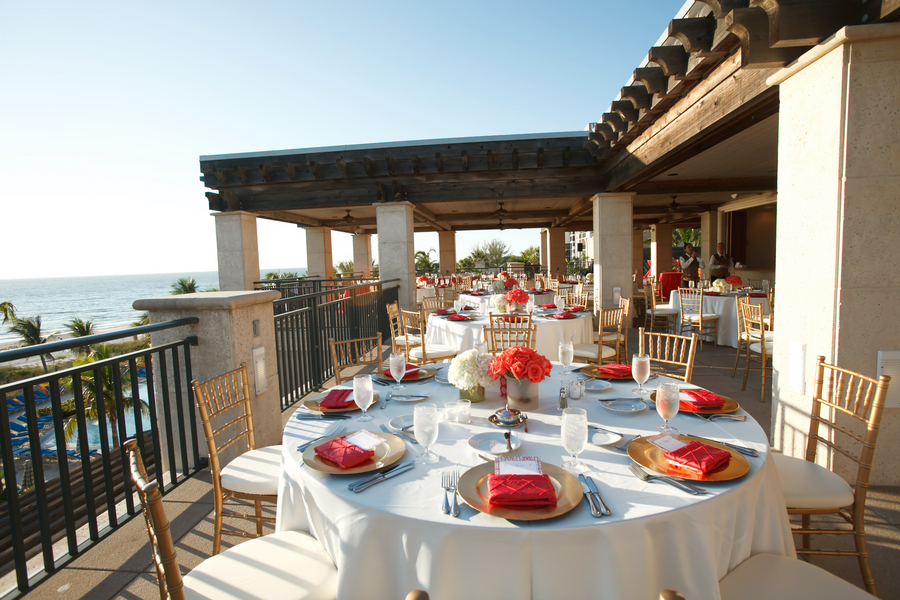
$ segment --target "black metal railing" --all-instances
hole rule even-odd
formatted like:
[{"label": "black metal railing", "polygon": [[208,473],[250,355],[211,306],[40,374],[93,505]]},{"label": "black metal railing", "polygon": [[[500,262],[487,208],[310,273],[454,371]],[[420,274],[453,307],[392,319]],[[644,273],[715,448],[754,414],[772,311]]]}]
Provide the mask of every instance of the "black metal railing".
[{"label": "black metal railing", "polygon": [[385,281],[372,281],[361,284],[331,287],[327,279],[322,284],[330,289],[296,296],[288,296],[274,302],[277,357],[282,410],[289,407],[305,395],[319,387],[334,375],[328,342],[330,338],[339,341],[364,337],[381,336],[382,340],[390,337],[390,326],[387,319],[386,305],[398,301],[398,287],[384,284],[397,283],[399,279]]},{"label": "black metal railing", "polygon": [[[150,476],[158,482],[164,493],[197,471],[201,464],[196,420],[190,385],[192,377],[190,347],[198,342],[195,336],[109,358],[96,344],[200,322],[196,317],[1,352],[0,363],[65,350],[96,349],[90,360],[67,369],[0,386],[0,432],[3,492],[0,507],[0,577],[15,569],[18,590],[24,592],[126,522],[141,509],[133,494],[126,451],[122,443],[130,437],[138,438]],[[40,555],[42,568],[27,565]]]},{"label": "black metal railing", "polygon": [[511,269],[506,266],[488,266],[462,269],[458,269],[455,273],[443,273],[437,270],[431,269],[416,269],[416,277],[424,275],[431,277],[448,277],[454,275],[464,274],[473,275],[489,275],[493,276],[505,271],[510,272],[514,271],[519,272],[523,271],[527,277],[532,277],[536,274],[550,274],[548,269],[539,265],[526,263],[524,266]]}]

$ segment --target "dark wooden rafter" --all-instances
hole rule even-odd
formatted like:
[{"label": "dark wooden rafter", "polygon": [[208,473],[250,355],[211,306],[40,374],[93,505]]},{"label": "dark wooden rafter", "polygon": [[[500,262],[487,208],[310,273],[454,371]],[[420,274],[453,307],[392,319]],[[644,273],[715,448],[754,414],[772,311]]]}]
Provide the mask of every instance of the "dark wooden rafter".
[{"label": "dark wooden rafter", "polygon": [[639,194],[688,194],[718,192],[733,192],[737,193],[752,192],[775,191],[777,187],[777,177],[765,177],[726,178],[697,180],[664,180],[647,181],[632,186],[629,191]]},{"label": "dark wooden rafter", "polygon": [[214,174],[220,186],[221,185],[228,185],[228,172],[222,169],[215,169]]},{"label": "dark wooden rafter", "polygon": [[377,201],[380,203],[384,203],[388,201],[391,195],[388,189],[384,184],[380,182],[376,182],[375,186]]},{"label": "dark wooden rafter", "polygon": [[709,6],[714,17],[718,20],[723,19],[728,13],[737,8],[746,8],[749,4],[749,0],[697,0],[700,2]]},{"label": "dark wooden rafter", "polygon": [[469,169],[468,156],[467,152],[463,151],[461,153],[461,160],[462,170],[466,173]]},{"label": "dark wooden rafter", "polygon": [[652,104],[651,96],[644,85],[629,85],[621,88],[620,95],[623,99],[631,101],[631,102],[636,109],[643,110],[648,110],[651,108]]},{"label": "dark wooden rafter", "polygon": [[769,17],[761,7],[753,7],[736,9],[727,14],[725,21],[725,26],[740,39],[741,49],[741,66],[745,68],[772,68],[779,67],[798,58],[807,48],[784,47],[774,48],[769,46]]},{"label": "dark wooden rafter", "polygon": [[250,169],[243,167],[239,166],[235,168],[238,174],[238,178],[242,184],[246,185],[249,181],[249,175]]},{"label": "dark wooden rafter", "polygon": [[266,183],[271,183],[273,179],[274,174],[274,170],[266,165],[259,165],[259,169],[263,180]]},{"label": "dark wooden rafter", "polygon": [[680,80],[685,78],[687,72],[688,62],[688,54],[682,45],[676,44],[677,45],[652,47],[648,53],[648,60],[657,64],[663,71],[666,76],[673,77]]},{"label": "dark wooden rafter", "polygon": [[439,173],[443,173],[444,171],[444,164],[442,154],[438,152],[438,153],[435,154],[435,159],[437,167],[437,169]]},{"label": "dark wooden rafter", "polygon": [[411,162],[413,170],[413,173],[417,175],[421,173],[420,159],[417,155],[413,154],[411,156]]},{"label": "dark wooden rafter", "polygon": [[289,162],[285,164],[285,169],[288,175],[290,181],[296,181],[299,176],[299,166]]},{"label": "dark wooden rafter", "polygon": [[385,164],[388,172],[390,176],[396,176],[397,173],[394,162],[394,158],[391,156],[386,156],[384,160],[385,160]]},{"label": "dark wooden rafter", "polygon": [[712,50],[713,42],[716,26],[716,20],[712,15],[705,17],[675,19],[669,22],[668,34],[682,43],[684,50],[689,53],[696,53],[702,56],[709,54]]},{"label": "dark wooden rafter", "polygon": [[323,179],[323,174],[321,165],[315,161],[310,161],[309,165],[312,172],[316,180],[320,180]]},{"label": "dark wooden rafter", "polygon": [[621,115],[617,113],[603,113],[601,117],[603,122],[610,125],[616,132],[621,134],[627,130],[627,125]]},{"label": "dark wooden rafter", "polygon": [[492,151],[491,150],[487,150],[487,163],[489,171],[494,169],[494,156]]},{"label": "dark wooden rafter", "polygon": [[393,201],[398,202],[406,201],[407,197],[404,185],[400,182],[396,180],[391,181],[392,193],[392,197]]},{"label": "dark wooden rafter", "polygon": [[366,156],[363,160],[364,169],[368,177],[372,177],[374,174],[374,168],[373,163],[371,159]]},{"label": "dark wooden rafter", "polygon": [[567,167],[568,169],[571,158],[571,151],[569,147],[565,147],[563,151],[563,164],[566,169]]},{"label": "dark wooden rafter", "polygon": [[536,160],[537,164],[537,168],[543,168],[544,164],[544,152],[543,148],[538,148],[537,153]]},{"label": "dark wooden rafter", "polygon": [[616,100],[611,103],[610,108],[611,111],[619,115],[623,120],[625,122],[629,124],[635,122],[639,119],[639,112],[629,100]]},{"label": "dark wooden rafter", "polygon": [[849,0],[817,0],[813,3],[793,0],[750,0],[750,6],[762,9],[768,17],[769,46],[776,48],[815,45],[846,24],[857,23],[857,3]]},{"label": "dark wooden rafter", "polygon": [[512,155],[512,162],[513,168],[514,170],[518,170],[519,166],[519,154],[518,150],[513,150]]},{"label": "dark wooden rafter", "polygon": [[662,95],[666,93],[668,88],[667,77],[661,67],[641,67],[634,70],[633,74],[633,78],[635,82],[643,84],[648,91],[653,94]]},{"label": "dark wooden rafter", "polygon": [[340,173],[341,178],[348,178],[347,162],[343,158],[338,158],[336,161],[337,166]]}]

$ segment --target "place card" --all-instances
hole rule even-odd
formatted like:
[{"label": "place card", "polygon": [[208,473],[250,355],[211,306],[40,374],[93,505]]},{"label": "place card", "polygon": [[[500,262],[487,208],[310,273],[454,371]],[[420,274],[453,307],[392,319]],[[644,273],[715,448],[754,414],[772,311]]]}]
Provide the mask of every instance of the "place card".
[{"label": "place card", "polygon": [[495,459],[495,474],[500,475],[538,475],[542,474],[541,462],[538,457],[499,457]]},{"label": "place card", "polygon": [[367,431],[360,431],[345,437],[345,441],[354,445],[364,450],[371,450],[386,441],[384,439]]},{"label": "place card", "polygon": [[686,446],[685,443],[668,434],[660,434],[647,439],[649,442],[667,452],[672,452]]}]

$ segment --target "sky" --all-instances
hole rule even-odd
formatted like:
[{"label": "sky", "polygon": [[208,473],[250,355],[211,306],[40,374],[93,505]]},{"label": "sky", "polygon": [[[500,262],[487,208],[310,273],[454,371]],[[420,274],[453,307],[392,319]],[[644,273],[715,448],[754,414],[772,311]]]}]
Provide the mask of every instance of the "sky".
[{"label": "sky", "polygon": [[[0,207],[4,246],[0,279],[67,276],[216,271],[216,234],[200,178],[199,156],[205,155],[423,139],[576,131],[599,119],[682,6],[681,0],[612,1],[509,1],[403,2],[209,1],[101,2],[6,2],[0,26]],[[304,230],[291,225],[257,219],[261,268],[306,267]],[[500,238],[516,253],[539,244],[538,230],[458,232],[457,256],[462,259],[479,241]],[[337,232],[332,237],[334,262],[353,259],[349,235]],[[437,233],[415,235],[416,250],[438,249]]]}]

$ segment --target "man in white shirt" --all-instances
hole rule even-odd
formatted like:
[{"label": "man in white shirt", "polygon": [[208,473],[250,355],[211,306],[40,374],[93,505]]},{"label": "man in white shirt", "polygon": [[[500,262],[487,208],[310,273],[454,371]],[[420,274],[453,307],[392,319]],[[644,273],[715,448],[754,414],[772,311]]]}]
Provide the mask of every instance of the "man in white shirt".
[{"label": "man in white shirt", "polygon": [[687,288],[689,280],[698,283],[700,279],[700,269],[703,268],[702,260],[699,251],[695,250],[692,244],[686,243],[684,247],[684,253],[680,256],[679,261],[683,274],[682,279],[683,285]]},{"label": "man in white shirt", "polygon": [[729,255],[725,253],[725,246],[722,242],[717,245],[717,252],[711,256],[709,260],[710,278],[710,282],[726,278],[733,272],[732,269],[734,265],[733,260]]}]

